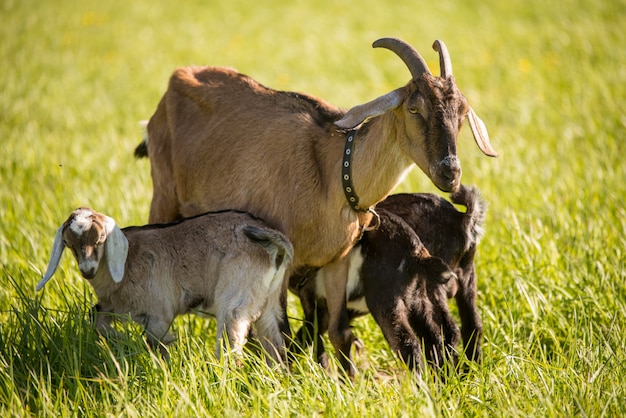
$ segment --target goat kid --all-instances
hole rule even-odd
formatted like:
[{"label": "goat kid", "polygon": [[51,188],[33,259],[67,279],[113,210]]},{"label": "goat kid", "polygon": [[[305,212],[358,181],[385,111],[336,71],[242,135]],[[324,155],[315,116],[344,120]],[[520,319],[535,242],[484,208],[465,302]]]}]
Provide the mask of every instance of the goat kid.
[{"label": "goat kid", "polygon": [[[363,240],[355,246],[349,256],[338,263],[313,271],[290,277],[290,289],[300,297],[305,317],[305,324],[298,333],[297,339],[307,345],[316,334],[316,357],[325,368],[329,365],[321,336],[327,331],[344,370],[352,377],[356,371],[351,360],[351,347],[355,340],[349,321],[370,311],[382,330],[389,344],[411,368],[419,369],[421,355],[419,340],[424,340],[426,358],[438,367],[447,356],[456,361],[455,347],[459,338],[458,328],[449,314],[446,298],[456,296],[462,323],[462,334],[467,355],[473,360],[480,361],[482,326],[476,306],[476,275],[473,261],[477,245],[482,236],[486,205],[476,189],[462,186],[450,197],[454,203],[466,206],[466,212],[462,213],[446,200],[434,194],[400,194],[390,196],[377,206],[381,219],[381,230],[364,232]],[[346,299],[339,301],[333,294],[342,292],[336,289],[338,281],[327,280],[327,268],[340,269],[347,275]],[[413,260],[414,265],[430,266],[419,271],[412,270],[406,260]],[[441,262],[446,262],[446,270],[437,266]],[[329,323],[335,323],[335,330],[329,328]]]},{"label": "goat kid", "polygon": [[283,234],[270,228],[261,220],[247,213],[232,211],[204,214],[172,224],[149,225],[120,229],[112,218],[88,208],[77,208],[59,228],[56,234],[47,270],[36,289],[41,290],[55,272],[66,247],[72,251],[82,275],[94,289],[98,297],[96,328],[105,334],[115,333],[111,324],[113,314],[126,315],[145,328],[149,345],[159,348],[164,357],[168,357],[166,346],[176,338],[168,331],[175,316],[191,312],[213,314],[217,319],[216,355],[218,359],[226,347],[223,337],[227,337],[229,346],[236,356],[240,355],[253,322],[269,361],[281,362],[284,358],[285,341],[279,327],[283,313],[280,301],[283,277],[293,257],[293,248]]},{"label": "goat kid", "polygon": [[417,234],[430,253],[444,260],[456,274],[457,280],[448,282],[448,295],[455,298],[459,313],[465,354],[471,360],[480,362],[482,358],[482,336],[483,332],[482,321],[476,304],[477,280],[474,260],[478,245],[484,235],[484,226],[487,209],[487,203],[476,187],[461,186],[458,191],[450,195],[451,202],[466,207],[465,212],[458,211],[448,200],[434,194],[398,194],[390,196],[378,206],[401,217]]}]

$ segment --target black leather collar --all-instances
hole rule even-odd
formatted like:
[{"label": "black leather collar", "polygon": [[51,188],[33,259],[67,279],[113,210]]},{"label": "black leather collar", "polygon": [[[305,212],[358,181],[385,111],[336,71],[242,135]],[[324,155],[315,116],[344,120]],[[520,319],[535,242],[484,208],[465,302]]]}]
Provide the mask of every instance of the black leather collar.
[{"label": "black leather collar", "polygon": [[373,229],[377,229],[380,224],[380,219],[377,213],[370,207],[364,208],[359,205],[359,198],[356,193],[352,179],[352,158],[357,131],[359,130],[355,129],[347,132],[346,141],[342,164],[342,185],[345,197],[352,210],[363,213],[370,213],[374,215],[376,221],[374,227],[367,228],[366,230]]},{"label": "black leather collar", "polygon": [[352,181],[352,158],[357,131],[358,130],[352,130],[347,132],[346,141],[342,164],[342,185],[345,196],[351,208],[357,212],[368,212],[368,208],[362,208],[359,204],[359,198],[355,191],[353,182]]}]

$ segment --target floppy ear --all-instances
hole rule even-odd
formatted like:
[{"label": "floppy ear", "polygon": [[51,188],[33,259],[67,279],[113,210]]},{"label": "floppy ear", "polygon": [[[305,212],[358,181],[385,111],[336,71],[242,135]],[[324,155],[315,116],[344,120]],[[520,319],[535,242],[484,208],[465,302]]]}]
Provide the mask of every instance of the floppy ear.
[{"label": "floppy ear", "polygon": [[437,257],[432,257],[422,260],[422,266],[427,276],[427,279],[441,284],[447,283],[450,279],[457,279],[457,275],[451,271],[448,265],[441,259]]},{"label": "floppy ear", "polygon": [[124,270],[128,252],[128,240],[112,218],[105,216],[105,228],[107,235],[105,242],[105,248],[108,268],[114,282],[120,283],[124,275]]},{"label": "floppy ear", "polygon": [[493,149],[490,143],[489,136],[486,127],[484,123],[477,115],[474,110],[470,107],[467,117],[472,133],[477,144],[480,149],[485,155],[493,157],[497,157],[498,153]]},{"label": "floppy ear", "polygon": [[61,225],[58,229],[55,236],[53,244],[50,258],[46,272],[43,277],[37,285],[36,288],[37,291],[41,290],[54,274],[57,268],[61,258],[63,252],[65,247],[63,243],[62,233],[64,225]]}]

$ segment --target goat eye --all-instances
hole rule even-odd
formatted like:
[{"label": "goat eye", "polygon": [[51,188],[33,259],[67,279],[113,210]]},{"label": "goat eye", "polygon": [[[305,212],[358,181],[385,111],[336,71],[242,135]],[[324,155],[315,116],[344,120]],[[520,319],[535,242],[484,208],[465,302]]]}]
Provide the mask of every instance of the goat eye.
[{"label": "goat eye", "polygon": [[409,113],[414,114],[418,114],[419,112],[417,108],[415,107],[409,107],[408,109]]}]

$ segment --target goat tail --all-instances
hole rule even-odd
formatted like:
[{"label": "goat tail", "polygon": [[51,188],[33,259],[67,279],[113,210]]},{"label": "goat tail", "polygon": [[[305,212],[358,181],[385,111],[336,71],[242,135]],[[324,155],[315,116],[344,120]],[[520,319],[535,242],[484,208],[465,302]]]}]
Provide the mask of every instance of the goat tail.
[{"label": "goat tail", "polygon": [[140,125],[144,131],[143,141],[135,148],[134,153],[135,158],[139,159],[148,157],[148,138],[147,127],[148,121],[140,121]]},{"label": "goat tail", "polygon": [[477,244],[484,235],[484,226],[487,208],[487,203],[476,186],[469,187],[461,185],[457,191],[449,196],[453,203],[465,206],[466,210],[464,221],[465,230],[469,235],[473,244]]},{"label": "goat tail", "polygon": [[247,225],[243,227],[242,231],[250,240],[262,246],[270,255],[274,259],[275,268],[278,269],[283,265],[288,266],[293,259],[293,249],[292,245],[285,235],[278,231],[274,230]]}]

